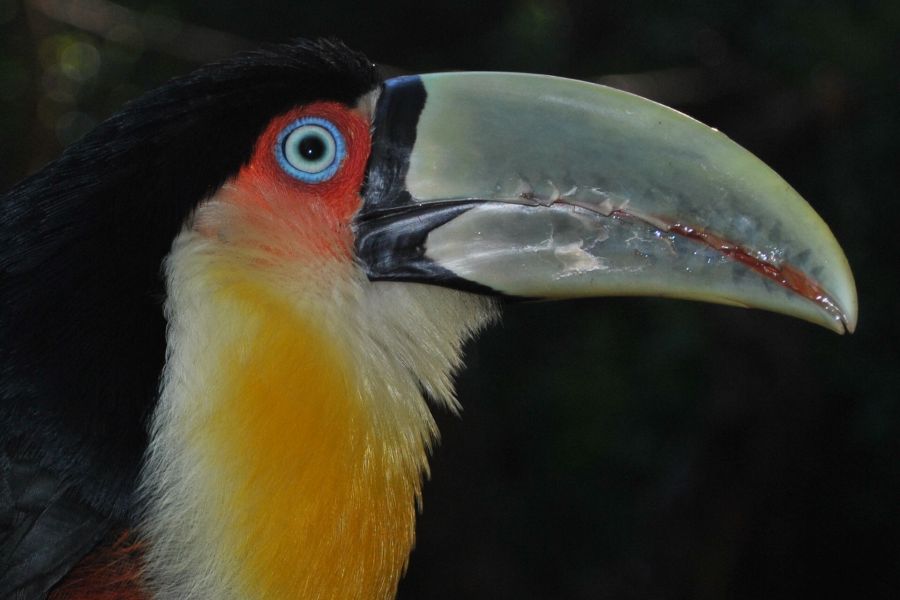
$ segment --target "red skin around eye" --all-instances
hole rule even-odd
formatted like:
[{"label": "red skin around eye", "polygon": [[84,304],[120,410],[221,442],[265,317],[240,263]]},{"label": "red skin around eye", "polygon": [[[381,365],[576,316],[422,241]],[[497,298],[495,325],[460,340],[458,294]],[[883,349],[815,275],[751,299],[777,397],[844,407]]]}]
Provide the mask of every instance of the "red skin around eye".
[{"label": "red skin around eye", "polygon": [[[242,169],[231,184],[239,191],[232,198],[237,197],[240,203],[254,209],[278,212],[285,220],[306,223],[305,236],[315,238],[315,228],[322,233],[322,247],[333,244],[335,230],[350,245],[349,225],[361,202],[360,192],[370,151],[371,138],[369,120],[360,112],[337,102],[316,102],[296,108],[272,119],[258,140],[249,163]],[[335,125],[344,139],[346,153],[334,176],[325,181],[314,183],[301,181],[285,172],[276,158],[275,150],[279,134],[291,123],[303,117],[314,117],[327,120]]]}]

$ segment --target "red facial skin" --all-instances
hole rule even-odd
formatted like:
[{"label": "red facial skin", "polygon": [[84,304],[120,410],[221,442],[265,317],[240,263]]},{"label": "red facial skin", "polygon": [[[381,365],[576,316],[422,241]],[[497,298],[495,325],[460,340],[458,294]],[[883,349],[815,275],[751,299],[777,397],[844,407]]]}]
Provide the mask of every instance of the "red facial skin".
[{"label": "red facial skin", "polygon": [[[351,219],[361,205],[360,190],[362,186],[371,145],[370,125],[367,116],[360,111],[335,102],[317,102],[291,110],[272,119],[258,140],[250,160],[229,185],[231,191],[220,198],[238,206],[243,214],[244,223],[262,231],[278,232],[290,228],[295,249],[301,245],[321,253],[349,258],[352,253]],[[279,134],[291,123],[303,117],[315,117],[328,120],[337,127],[344,139],[346,152],[335,174],[326,181],[311,183],[300,180],[287,173],[278,162],[275,152]],[[208,234],[221,233],[223,223],[210,222],[201,215],[195,228]],[[291,247],[281,244],[266,248],[274,254],[283,257],[292,253]]]},{"label": "red facial skin", "polygon": [[[341,104],[332,102],[318,102],[288,112],[273,119],[260,137],[249,165],[240,172],[238,179],[262,177],[277,181],[282,185],[292,188],[298,197],[326,201],[335,218],[340,221],[348,221],[359,207],[359,194],[370,149],[370,137],[369,123],[360,113]],[[346,145],[346,154],[338,170],[331,179],[317,183],[307,183],[294,178],[282,169],[275,157],[274,151],[278,136],[285,127],[298,119],[311,116],[328,120],[336,126],[344,137]]]}]

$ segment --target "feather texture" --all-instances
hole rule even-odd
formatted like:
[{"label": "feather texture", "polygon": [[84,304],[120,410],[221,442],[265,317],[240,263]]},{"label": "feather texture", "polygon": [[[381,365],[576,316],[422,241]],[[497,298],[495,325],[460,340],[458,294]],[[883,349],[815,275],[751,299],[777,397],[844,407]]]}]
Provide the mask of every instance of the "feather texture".
[{"label": "feather texture", "polygon": [[[198,205],[234,177],[250,157],[257,138],[274,115],[321,98],[349,105],[378,85],[379,79],[370,61],[338,43],[301,41],[240,55],[199,69],[131,102],[54,161],[0,197],[0,463],[0,597],[40,597],[108,531],[110,523],[131,520],[137,476],[148,441],[147,425],[159,397],[159,386],[166,350],[162,264],[182,226]],[[21,553],[40,547],[42,560],[20,560]],[[60,519],[53,527],[41,527],[52,514]]]},{"label": "feather texture", "polygon": [[[456,291],[416,285],[371,284],[356,264],[337,253],[321,253],[322,231],[346,238],[350,230],[328,221],[334,214],[311,206],[291,211],[277,208],[285,197],[276,189],[246,189],[241,176],[199,209],[192,226],[179,236],[168,262],[169,357],[143,481],[146,508],[143,532],[148,542],[148,579],[159,598],[391,598],[413,542],[413,520],[429,449],[437,434],[423,391],[445,406],[455,406],[451,376],[460,365],[462,342],[497,315],[493,300]],[[339,248],[350,240],[334,239],[332,245]]]},{"label": "feather texture", "polygon": [[59,585],[55,587],[49,596],[49,600],[149,600],[144,584],[142,554],[143,544],[136,540],[130,531],[118,532],[93,552],[82,559]]}]

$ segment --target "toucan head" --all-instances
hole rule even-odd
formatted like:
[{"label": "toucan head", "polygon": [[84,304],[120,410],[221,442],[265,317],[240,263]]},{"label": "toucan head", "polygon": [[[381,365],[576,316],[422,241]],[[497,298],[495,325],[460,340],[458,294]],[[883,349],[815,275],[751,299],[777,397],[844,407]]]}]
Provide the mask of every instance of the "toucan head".
[{"label": "toucan head", "polygon": [[[657,295],[768,309],[805,319],[841,333],[855,329],[857,314],[855,287],[846,258],[826,225],[786,181],[724,135],[660,104],[598,85],[546,76],[509,73],[448,73],[381,79],[371,62],[335,42],[319,41],[276,47],[205,67],[132,102],[45,169],[6,194],[11,249],[5,256],[8,336],[17,340],[14,361],[42,376],[30,384],[29,407],[69,425],[90,405],[90,434],[64,437],[51,427],[34,431],[33,447],[54,447],[81,474],[89,502],[123,515],[134,502],[128,484],[140,469],[141,531],[147,540],[147,580],[163,597],[194,597],[197,590],[214,590],[207,597],[390,597],[412,547],[415,507],[436,427],[422,395],[454,408],[452,381],[466,338],[496,317],[502,299],[538,300],[617,295]],[[53,344],[34,332],[54,331]]]},{"label": "toucan head", "polygon": [[[193,226],[230,242],[229,223],[253,224],[262,238],[247,243],[271,251],[273,263],[300,254],[350,262],[371,281],[419,282],[502,298],[551,299],[613,295],[657,295],[767,309],[805,319],[841,333],[855,329],[856,291],[845,256],[827,226],[785,180],[723,134],[680,113],[637,96],[598,85],[554,77],[514,73],[443,73],[359,82],[355,95],[335,98],[305,90],[312,99],[270,114],[237,171],[229,176],[217,199],[240,213],[240,219],[216,218],[198,210]],[[286,227],[284,235],[266,241],[276,223]]]}]

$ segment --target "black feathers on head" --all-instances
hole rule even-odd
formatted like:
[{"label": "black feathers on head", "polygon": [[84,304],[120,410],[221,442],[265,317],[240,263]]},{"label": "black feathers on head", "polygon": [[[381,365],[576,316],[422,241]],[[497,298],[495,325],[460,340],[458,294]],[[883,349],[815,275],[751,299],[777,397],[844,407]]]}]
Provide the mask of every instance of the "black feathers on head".
[{"label": "black feathers on head", "polygon": [[[244,54],[196,70],[134,100],[64,152],[62,156],[0,197],[0,525],[0,551],[11,542],[7,521],[28,522],[28,507],[17,505],[16,494],[5,494],[3,488],[27,488],[28,481],[16,481],[16,464],[23,461],[98,514],[122,518],[127,512],[135,477],[147,442],[146,419],[156,400],[165,353],[164,289],[160,266],[180,228],[196,205],[213,193],[249,160],[256,139],[271,118],[293,107],[317,100],[332,100],[351,104],[380,83],[374,65],[336,41],[300,41]],[[5,566],[6,555],[0,561],[0,582]],[[34,542],[53,544],[52,538]]]}]

